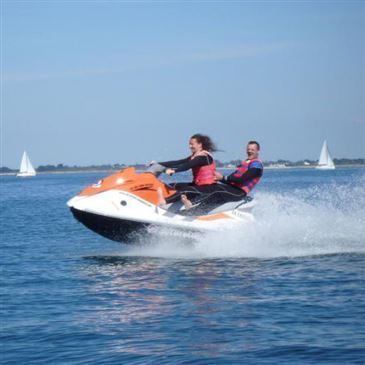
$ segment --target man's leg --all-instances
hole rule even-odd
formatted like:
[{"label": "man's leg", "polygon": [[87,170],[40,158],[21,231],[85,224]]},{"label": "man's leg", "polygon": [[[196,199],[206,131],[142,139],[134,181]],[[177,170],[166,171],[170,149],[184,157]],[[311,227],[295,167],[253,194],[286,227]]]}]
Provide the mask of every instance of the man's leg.
[{"label": "man's leg", "polygon": [[197,197],[193,202],[196,206],[196,210],[202,212],[210,210],[224,204],[228,202],[239,201],[243,199],[246,195],[246,193],[240,189],[234,187],[230,185],[222,184],[215,184],[213,185],[200,187],[206,192]]}]

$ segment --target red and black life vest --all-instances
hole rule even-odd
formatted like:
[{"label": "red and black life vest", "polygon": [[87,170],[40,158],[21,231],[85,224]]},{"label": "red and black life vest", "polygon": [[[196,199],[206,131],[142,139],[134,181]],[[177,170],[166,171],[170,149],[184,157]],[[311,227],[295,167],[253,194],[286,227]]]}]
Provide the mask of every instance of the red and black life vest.
[{"label": "red and black life vest", "polygon": [[[192,169],[193,177],[193,183],[196,185],[208,185],[216,183],[215,177],[216,165],[214,159],[213,160],[213,162],[209,165],[193,167]],[[190,158],[192,159],[198,156],[209,156],[213,158],[212,155],[207,151],[202,151],[200,152],[191,156]]]},{"label": "red and black life vest", "polygon": [[[255,178],[247,179],[247,180],[240,184],[238,183],[230,182],[231,185],[238,187],[244,191],[245,191],[247,195],[254,187],[259,181],[261,177],[257,177]],[[253,162],[258,162],[262,164],[261,160],[257,159],[254,159],[250,160],[246,160],[242,161],[240,167],[239,165],[235,172],[233,176],[237,177],[238,178],[242,177],[243,174],[247,172]]]}]

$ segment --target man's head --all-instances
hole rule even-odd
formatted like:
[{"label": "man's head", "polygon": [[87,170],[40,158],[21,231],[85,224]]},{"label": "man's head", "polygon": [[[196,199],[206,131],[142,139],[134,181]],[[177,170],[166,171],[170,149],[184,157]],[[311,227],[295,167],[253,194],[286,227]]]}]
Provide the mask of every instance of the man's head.
[{"label": "man's head", "polygon": [[260,147],[259,143],[255,141],[249,141],[247,145],[247,149],[246,150],[248,159],[252,160],[253,159],[257,159],[259,155]]}]

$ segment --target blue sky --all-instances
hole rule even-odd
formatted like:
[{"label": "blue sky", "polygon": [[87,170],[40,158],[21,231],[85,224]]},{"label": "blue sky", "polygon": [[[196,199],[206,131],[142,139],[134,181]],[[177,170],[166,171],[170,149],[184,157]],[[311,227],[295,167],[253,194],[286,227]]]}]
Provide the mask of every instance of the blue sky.
[{"label": "blue sky", "polygon": [[131,163],[187,157],[189,136],[197,132],[209,134],[224,152],[218,153],[216,158],[225,161],[242,157],[246,140],[255,139],[262,143],[262,159],[317,159],[325,138],[334,157],[365,157],[365,1],[334,1],[190,2],[2,1],[2,132],[1,165],[17,168],[23,151],[27,150],[34,165],[59,163],[84,165],[107,163]]}]

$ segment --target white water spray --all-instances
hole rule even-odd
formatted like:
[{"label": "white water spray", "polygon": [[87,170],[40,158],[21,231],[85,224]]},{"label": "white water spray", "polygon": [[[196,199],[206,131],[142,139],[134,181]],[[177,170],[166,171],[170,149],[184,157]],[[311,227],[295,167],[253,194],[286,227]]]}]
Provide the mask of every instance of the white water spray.
[{"label": "white water spray", "polygon": [[137,246],[126,247],[123,251],[123,255],[145,256],[175,258],[227,258],[252,257],[265,258],[289,256],[288,257],[356,252],[365,253],[365,189],[363,185],[352,186],[332,184],[315,188],[299,189],[286,194],[270,193],[261,193],[256,196],[257,205],[254,212],[256,219],[254,223],[245,225],[240,229],[195,236],[193,245],[185,242],[191,242],[191,236],[177,233],[171,235],[169,231],[163,230],[142,239],[142,243]]}]

